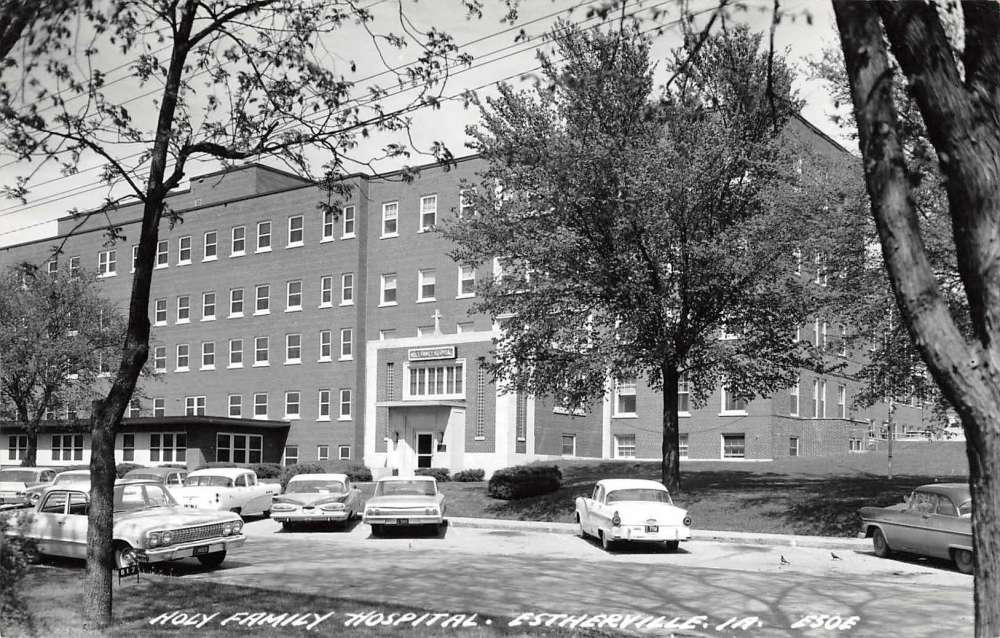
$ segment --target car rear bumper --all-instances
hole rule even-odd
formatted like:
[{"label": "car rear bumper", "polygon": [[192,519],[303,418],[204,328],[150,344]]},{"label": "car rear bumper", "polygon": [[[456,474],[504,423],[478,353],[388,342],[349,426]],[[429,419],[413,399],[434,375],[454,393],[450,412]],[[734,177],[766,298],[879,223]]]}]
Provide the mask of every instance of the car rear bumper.
[{"label": "car rear bumper", "polygon": [[439,525],[443,523],[444,518],[440,515],[428,515],[424,514],[416,515],[405,515],[387,516],[382,515],[376,516],[365,516],[362,522],[372,525]]},{"label": "car rear bumper", "polygon": [[617,540],[644,542],[685,541],[690,540],[691,534],[690,528],[681,526],[658,526],[657,531],[646,531],[645,526],[623,526],[611,528],[609,538]]},{"label": "car rear bumper", "polygon": [[281,523],[288,522],[342,522],[348,520],[348,512],[345,510],[333,511],[325,511],[318,509],[306,512],[299,511],[293,512],[274,512],[272,508],[271,518],[277,522]]},{"label": "car rear bumper", "polygon": [[137,557],[140,562],[153,563],[180,559],[195,556],[217,553],[244,545],[247,537],[241,534],[233,536],[210,538],[178,545],[141,550],[136,550]]}]

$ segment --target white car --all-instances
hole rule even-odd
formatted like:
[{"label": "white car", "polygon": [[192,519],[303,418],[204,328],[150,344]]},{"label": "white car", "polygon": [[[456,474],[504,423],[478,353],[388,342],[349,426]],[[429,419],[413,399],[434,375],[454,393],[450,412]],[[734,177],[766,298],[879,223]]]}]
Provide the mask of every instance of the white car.
[{"label": "white car", "polygon": [[[22,467],[17,466],[0,469],[0,506],[20,506],[36,504],[42,489],[50,484],[56,475],[56,470],[44,467]],[[33,501],[31,497],[33,493],[35,497]]]},{"label": "white car", "polygon": [[372,536],[381,536],[388,526],[424,526],[433,527],[440,531],[446,526],[444,495],[438,491],[435,478],[428,476],[414,476],[410,477],[392,476],[379,479],[375,487],[373,495],[365,504],[363,522],[371,526]]},{"label": "white car", "polygon": [[605,551],[618,541],[658,542],[665,543],[668,550],[675,551],[679,546],[679,542],[690,539],[692,522],[685,509],[674,506],[668,491],[661,483],[649,480],[631,479],[604,479],[595,485],[592,497],[577,497],[575,516],[583,536],[593,536],[599,539]]},{"label": "white car", "polygon": [[319,474],[298,474],[290,479],[282,495],[273,497],[272,512],[272,519],[280,523],[286,530],[297,523],[325,522],[330,523],[346,523],[359,516],[363,505],[363,498],[360,490],[352,485],[350,479],[344,474],[323,473]]},{"label": "white car", "polygon": [[280,485],[259,482],[254,471],[243,468],[207,468],[189,472],[182,487],[171,489],[177,499],[186,507],[236,512],[242,516],[258,515],[269,516],[272,505],[272,498],[278,493]]}]

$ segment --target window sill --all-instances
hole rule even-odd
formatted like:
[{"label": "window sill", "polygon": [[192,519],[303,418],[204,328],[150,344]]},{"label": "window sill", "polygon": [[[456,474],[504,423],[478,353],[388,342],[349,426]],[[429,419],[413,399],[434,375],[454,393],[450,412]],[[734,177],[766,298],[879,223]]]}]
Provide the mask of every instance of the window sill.
[{"label": "window sill", "polygon": [[351,421],[353,417],[348,416],[344,417],[345,416],[339,416],[337,420],[338,422],[342,422]]},{"label": "window sill", "polygon": [[114,277],[118,274],[115,272],[108,272],[110,273],[105,273],[97,275],[98,278],[107,278]]},{"label": "window sill", "polygon": [[284,418],[286,420],[300,420],[301,418],[299,414],[290,415],[285,413]]},{"label": "window sill", "polygon": [[200,370],[207,371],[213,371],[216,369],[215,365],[208,365],[206,366],[202,366],[201,365]]},{"label": "window sill", "polygon": [[301,360],[286,360],[283,364],[287,366],[290,365],[301,365]]},{"label": "window sill", "polygon": [[289,313],[297,312],[301,312],[303,307],[299,306],[297,307],[292,307],[286,308],[284,312]]},{"label": "window sill", "polygon": [[158,369],[154,369],[154,370],[153,374],[155,375],[162,374],[166,374],[168,369],[162,368]]},{"label": "window sill", "polygon": [[637,413],[614,413],[611,418],[622,419],[635,419],[639,418]]},{"label": "window sill", "polygon": [[189,367],[177,367],[179,368],[175,368],[174,372],[179,372],[177,373],[184,372],[188,372],[190,371]]},{"label": "window sill", "polygon": [[301,247],[305,244],[301,241],[287,244],[285,247],[287,249],[291,249]]},{"label": "window sill", "polygon": [[437,301],[435,297],[432,297],[428,298],[418,298],[415,303],[428,303],[435,302]]},{"label": "window sill", "polygon": [[473,438],[476,441],[485,441],[487,437],[483,436],[477,436]]},{"label": "window sill", "polygon": [[464,299],[471,298],[475,297],[475,293],[465,293],[461,294],[457,294],[456,299]]},{"label": "window sill", "polygon": [[321,238],[320,243],[330,243],[334,241],[334,237],[332,236],[329,236]]},{"label": "window sill", "polygon": [[687,411],[678,411],[678,417],[691,417],[691,413]]},{"label": "window sill", "polygon": [[339,306],[342,307],[353,306],[354,304],[353,300],[345,302],[344,301],[340,302]]},{"label": "window sill", "polygon": [[383,302],[378,305],[378,307],[386,307],[397,306],[399,302]]},{"label": "window sill", "polygon": [[239,364],[231,364],[227,365],[227,369],[240,369],[244,368],[242,363],[237,363]]},{"label": "window sill", "polygon": [[396,233],[388,234],[384,234],[380,235],[379,239],[383,239],[396,238],[399,236],[398,232]]},{"label": "window sill", "polygon": [[204,263],[210,262],[217,261],[218,257],[216,256],[206,256],[201,260],[203,264]]},{"label": "window sill", "polygon": [[356,238],[356,234],[354,233],[348,233],[342,235],[341,239],[352,239]]},{"label": "window sill", "polygon": [[254,363],[253,363],[252,367],[269,367],[269,362],[256,362]]},{"label": "window sill", "polygon": [[321,357],[316,361],[320,363],[327,362],[332,362],[332,358],[330,357]]},{"label": "window sill", "polygon": [[331,421],[331,420],[330,416],[320,416],[315,420],[318,422],[327,422]]},{"label": "window sill", "polygon": [[325,302],[327,303],[323,303],[319,304],[318,308],[322,309],[325,308],[329,308],[333,307],[333,306],[332,302]]},{"label": "window sill", "polygon": [[254,312],[252,316],[260,316],[267,315],[271,314],[269,309],[267,310],[259,310]]},{"label": "window sill", "polygon": [[156,270],[165,269],[169,267],[169,264],[158,264],[154,265],[154,270]]},{"label": "window sill", "polygon": [[246,255],[246,251],[242,251],[238,252],[234,252],[230,254],[230,258],[234,258],[241,257]]},{"label": "window sill", "polygon": [[190,323],[190,318],[185,318],[187,319],[177,319],[175,323],[175,325],[187,324]]},{"label": "window sill", "polygon": [[340,361],[351,361],[353,360],[353,356],[342,356],[337,359]]},{"label": "window sill", "polygon": [[254,420],[267,420],[268,418],[266,414],[262,415],[258,414],[256,414],[251,417]]},{"label": "window sill", "polygon": [[206,316],[201,318],[201,321],[204,322],[210,321],[214,321],[216,320],[216,316],[214,315],[210,315],[212,316]]},{"label": "window sill", "polygon": [[166,326],[168,325],[166,321],[156,321],[158,322],[154,322],[153,326],[155,327],[159,327]]},{"label": "window sill", "polygon": [[241,311],[240,313],[233,313],[229,314],[227,318],[231,319],[242,318],[244,317],[244,315]]},{"label": "window sill", "polygon": [[255,250],[255,254],[267,253],[272,252],[272,248],[268,246],[269,247],[259,247]]},{"label": "window sill", "polygon": [[184,261],[178,261],[176,265],[178,266],[182,266],[191,265],[191,260],[186,260]]},{"label": "window sill", "polygon": [[435,225],[432,225],[428,226],[424,226],[420,228],[417,232],[419,234],[427,233],[429,232],[433,232],[436,230]]},{"label": "window sill", "polygon": [[743,416],[747,416],[750,414],[744,410],[738,410],[736,411],[723,411],[718,414],[718,416],[723,417]]}]

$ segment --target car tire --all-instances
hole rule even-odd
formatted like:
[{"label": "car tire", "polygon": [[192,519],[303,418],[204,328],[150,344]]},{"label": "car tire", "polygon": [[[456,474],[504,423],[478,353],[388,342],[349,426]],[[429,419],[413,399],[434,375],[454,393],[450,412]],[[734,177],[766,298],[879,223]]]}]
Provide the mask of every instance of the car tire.
[{"label": "car tire", "polygon": [[972,552],[962,549],[957,549],[952,551],[952,558],[958,570],[965,574],[972,574],[974,570],[974,561]]},{"label": "car tire", "polygon": [[126,543],[119,543],[114,548],[114,556],[115,568],[120,569],[138,563],[135,553],[132,547]]},{"label": "car tire", "polygon": [[197,557],[198,561],[204,566],[211,569],[218,568],[222,564],[225,559],[227,554],[226,550],[215,552]]},{"label": "car tire", "polygon": [[291,531],[294,529],[294,525],[295,524],[290,521],[285,521],[281,523],[283,531]]},{"label": "car tire", "polygon": [[374,537],[381,537],[383,534],[383,526],[379,524],[371,524],[371,535]]},{"label": "car tire", "polygon": [[892,551],[881,529],[877,528],[874,531],[872,535],[874,552],[876,556],[883,558],[889,557],[891,555]]},{"label": "car tire", "polygon": [[589,537],[586,531],[583,526],[582,519],[578,513],[575,514],[576,521],[579,527],[579,536],[585,539]]},{"label": "car tire", "polygon": [[42,557],[35,542],[30,540],[27,540],[20,545],[23,553],[24,559],[27,564],[32,565],[39,564]]},{"label": "car tire", "polygon": [[679,549],[679,540],[672,540],[670,541],[665,541],[664,544],[665,549],[669,552],[677,552]]},{"label": "car tire", "polygon": [[603,531],[599,531],[599,536],[601,541],[602,547],[605,551],[611,551],[616,545],[615,541],[611,540],[607,536]]},{"label": "car tire", "polygon": [[271,514],[271,510],[269,509],[262,511],[262,517],[265,518],[270,518]]}]

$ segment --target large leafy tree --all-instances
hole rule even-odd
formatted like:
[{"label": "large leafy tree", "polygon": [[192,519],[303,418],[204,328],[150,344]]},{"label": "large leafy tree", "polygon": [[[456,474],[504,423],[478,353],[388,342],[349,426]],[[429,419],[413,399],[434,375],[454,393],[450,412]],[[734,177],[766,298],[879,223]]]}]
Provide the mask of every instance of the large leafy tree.
[{"label": "large leafy tree", "polygon": [[[890,281],[901,316],[916,347],[940,389],[960,417],[965,432],[974,507],[972,519],[975,574],[976,636],[1000,635],[1000,293],[1000,252],[996,251],[1000,227],[1000,190],[996,187],[1000,168],[1000,59],[1000,5],[992,2],[861,2],[833,0],[864,163],[864,175]],[[952,232],[950,253],[954,255],[969,328],[965,332],[949,301],[949,287],[935,273],[932,239],[920,217],[912,159],[906,155],[904,119],[893,95],[901,84],[912,94],[937,159]],[[961,38],[950,39],[948,26],[960,15]],[[900,79],[894,71],[892,58],[898,64]]]},{"label": "large leafy tree", "polygon": [[76,406],[88,405],[101,388],[98,378],[103,371],[112,369],[124,329],[124,317],[111,301],[100,296],[94,278],[68,274],[64,271],[44,274],[34,267],[10,268],[0,276],[0,392],[7,408],[2,416],[23,425],[29,442],[21,465],[36,466],[38,429],[46,415],[65,411],[75,414]]},{"label": "large leafy tree", "polygon": [[[202,158],[228,164],[250,158],[270,158],[305,176],[319,174],[309,160],[309,150],[325,157],[324,176],[331,184],[359,138],[379,132],[406,134],[413,108],[438,105],[443,82],[456,66],[470,62],[449,35],[434,28],[419,32],[400,4],[395,30],[379,29],[368,6],[351,0],[156,0],[149,2],[109,0],[82,3],[70,37],[37,47],[37,40],[22,37],[7,58],[0,88],[3,145],[22,160],[56,161],[65,173],[74,173],[82,160],[103,162],[102,179],[110,188],[103,206],[78,218],[81,225],[91,216],[111,213],[124,198],[135,198],[141,207],[136,256],[125,334],[107,395],[93,403],[91,414],[91,502],[89,514],[85,608],[88,627],[101,628],[112,622],[112,524],[115,435],[148,355],[150,330],[148,307],[154,255],[162,221],[180,217],[167,203],[167,194],[183,181],[191,161]],[[386,64],[387,83],[356,87],[350,78],[356,66],[352,61],[335,66],[327,51],[341,45],[342,30],[351,27],[365,30],[384,61],[389,50],[416,43],[414,63],[397,67]],[[100,61],[130,59],[131,87],[123,91]],[[451,158],[443,144],[434,144],[427,152],[446,162]],[[478,15],[480,0],[456,0],[456,5]],[[407,145],[389,144],[385,156],[408,155]],[[10,189],[17,196],[31,188],[30,175]],[[110,240],[120,237],[120,228],[109,222]]]},{"label": "large leafy tree", "polygon": [[800,365],[817,363],[809,346],[795,341],[795,330],[815,308],[812,291],[795,272],[794,253],[819,254],[808,244],[808,229],[820,208],[784,144],[781,131],[797,107],[790,91],[791,76],[779,55],[770,67],[758,36],[741,27],[694,42],[671,61],[677,77],[669,89],[655,96],[647,41],[627,26],[611,33],[585,33],[567,26],[555,33],[562,62],[542,57],[544,83],[531,93],[505,88],[484,108],[482,125],[470,131],[488,166],[474,198],[478,213],[457,220],[444,231],[456,244],[454,259],[479,264],[497,255],[502,275],[485,284],[476,309],[504,322],[491,371],[510,388],[553,398],[566,406],[581,407],[608,392],[608,381],[643,377],[663,394],[662,478],[669,489],[679,490],[677,388],[683,374],[692,387],[693,399],[701,400],[722,383],[733,396],[745,398],[791,386]]}]

